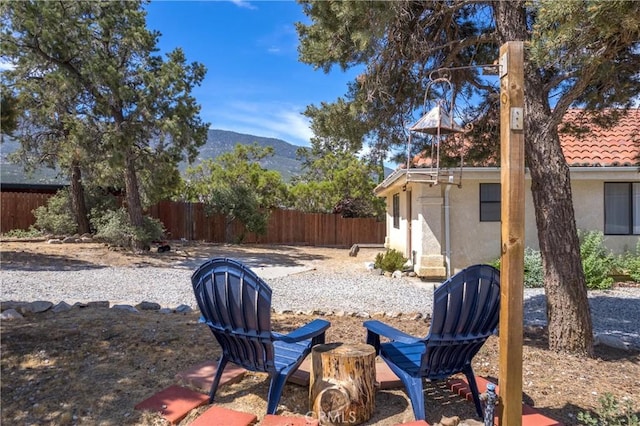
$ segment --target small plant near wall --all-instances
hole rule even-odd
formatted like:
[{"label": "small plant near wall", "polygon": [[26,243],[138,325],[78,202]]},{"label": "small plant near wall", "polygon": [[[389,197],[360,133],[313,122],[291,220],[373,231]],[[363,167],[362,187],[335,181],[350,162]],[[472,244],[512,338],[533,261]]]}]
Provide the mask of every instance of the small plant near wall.
[{"label": "small plant near wall", "polygon": [[596,408],[595,413],[585,412],[579,413],[577,417],[581,424],[588,426],[640,426],[640,421],[636,413],[634,412],[633,403],[630,399],[625,399],[623,404],[620,404],[618,400],[610,393],[605,393],[600,399],[600,407]]},{"label": "small plant near wall", "polygon": [[[527,288],[541,288],[544,284],[544,278],[542,264],[541,252],[526,246],[524,253],[524,286]],[[500,270],[500,257],[494,261],[489,264]]]},{"label": "small plant near wall", "polygon": [[384,253],[378,253],[376,256],[374,266],[377,269],[381,269],[387,272],[393,272],[397,270],[403,270],[405,263],[409,260],[399,251],[394,249],[390,249]]},{"label": "small plant near wall", "polygon": [[610,276],[614,265],[615,258],[607,249],[604,244],[604,236],[602,232],[598,231],[590,231],[586,232],[579,232],[580,242],[580,250],[587,288],[591,290],[611,288],[614,279]]}]

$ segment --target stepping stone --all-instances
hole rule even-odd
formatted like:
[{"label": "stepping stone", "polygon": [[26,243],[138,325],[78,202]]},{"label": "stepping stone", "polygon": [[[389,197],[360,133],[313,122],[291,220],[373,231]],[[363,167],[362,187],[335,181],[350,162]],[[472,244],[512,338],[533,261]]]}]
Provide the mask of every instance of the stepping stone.
[{"label": "stepping stone", "polygon": [[310,376],[311,364],[310,357],[306,357],[297,370],[288,377],[288,382],[303,386],[309,386],[310,382]]},{"label": "stepping stone", "polygon": [[[206,393],[209,393],[217,368],[217,361],[208,361],[176,374],[175,379],[182,384],[193,387]],[[232,363],[228,363],[223,373],[219,386],[235,383],[241,380],[244,374],[247,370]]]},{"label": "stepping stone", "polygon": [[384,361],[376,361],[376,380],[379,384],[379,388],[380,390],[400,388],[404,386],[401,380],[397,376],[389,367]]},{"label": "stepping stone", "polygon": [[[535,409],[527,405],[523,404],[522,407],[522,426],[562,426],[562,423],[545,416]],[[459,379],[452,379],[448,381],[451,390],[469,401],[472,401],[472,395],[465,377]],[[486,387],[489,382],[488,380],[482,377],[476,377],[476,383],[481,394],[486,392]],[[496,414],[494,421],[495,426],[499,424],[499,418]],[[498,385],[496,385],[496,393],[500,394]]]},{"label": "stepping stone", "polygon": [[136,410],[146,410],[159,413],[164,418],[173,424],[180,422],[191,410],[200,406],[208,402],[209,396],[183,387],[173,385],[134,406]]},{"label": "stepping stone", "polygon": [[264,418],[260,425],[263,426],[318,426],[319,424],[318,420],[308,417],[297,417],[281,416],[269,414],[264,417]]},{"label": "stepping stone", "polygon": [[218,406],[212,406],[189,425],[192,426],[247,426],[251,425],[257,421],[257,415],[236,411]]}]

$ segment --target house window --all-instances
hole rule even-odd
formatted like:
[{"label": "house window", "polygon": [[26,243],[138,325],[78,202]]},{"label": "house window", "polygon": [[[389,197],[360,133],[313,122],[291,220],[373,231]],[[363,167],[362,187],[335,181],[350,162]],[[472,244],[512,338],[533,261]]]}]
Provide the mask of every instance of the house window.
[{"label": "house window", "polygon": [[480,183],[480,222],[499,222],[501,219],[501,187],[499,183]]},{"label": "house window", "polygon": [[393,197],[393,227],[397,229],[401,228],[400,227],[400,195],[398,194],[394,194]]},{"label": "house window", "polygon": [[636,235],[640,234],[640,182],[616,182],[614,183],[604,183],[604,233],[608,235]]}]

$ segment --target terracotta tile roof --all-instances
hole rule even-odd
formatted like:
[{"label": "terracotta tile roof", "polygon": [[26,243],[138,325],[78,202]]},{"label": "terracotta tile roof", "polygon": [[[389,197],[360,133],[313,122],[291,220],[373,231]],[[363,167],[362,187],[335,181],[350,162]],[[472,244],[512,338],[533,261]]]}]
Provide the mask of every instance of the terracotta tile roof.
[{"label": "terracotta tile roof", "polygon": [[[569,166],[578,167],[640,166],[640,108],[630,109],[613,127],[604,127],[592,122],[590,116],[580,109],[572,109],[567,112],[559,128],[560,132],[560,140],[565,158]],[[412,159],[413,167],[431,167],[430,153],[423,151]],[[500,166],[490,161],[485,165]],[[400,167],[405,168],[406,164]]]},{"label": "terracotta tile roof", "polygon": [[575,109],[569,110],[564,117],[563,123],[559,126],[561,143],[568,166],[629,166],[640,165],[640,108],[630,110],[624,115],[619,120],[613,127],[602,127],[591,122],[590,118],[583,110]]}]

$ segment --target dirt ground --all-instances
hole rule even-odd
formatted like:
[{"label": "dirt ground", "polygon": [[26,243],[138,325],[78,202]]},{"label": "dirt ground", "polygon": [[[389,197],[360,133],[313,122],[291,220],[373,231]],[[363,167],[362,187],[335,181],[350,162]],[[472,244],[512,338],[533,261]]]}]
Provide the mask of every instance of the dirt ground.
[{"label": "dirt ground", "polygon": [[[51,312],[27,315],[24,320],[7,320],[1,322],[1,420],[3,424],[39,424],[164,425],[164,421],[158,414],[138,412],[133,406],[176,382],[175,374],[205,361],[218,358],[219,349],[211,333],[197,321],[198,314],[164,314],[144,311],[137,315],[104,308],[75,308],[68,312],[55,314]],[[541,328],[526,328],[523,352],[523,400],[547,416],[569,425],[579,424],[577,414],[600,407],[599,398],[608,392],[620,401],[631,399],[637,412],[640,404],[640,353],[597,346],[595,359],[584,359],[548,351],[545,329]],[[62,269],[71,264],[156,266],[173,264],[207,254],[243,256],[271,256],[270,261],[283,265],[311,265],[319,270],[361,267],[363,261],[371,261],[379,249],[362,249],[357,258],[349,257],[345,249],[275,246],[174,245],[172,252],[138,254],[109,250],[101,244],[52,245],[40,243],[1,242],[1,264],[28,264],[34,262]],[[216,404],[240,411],[253,412],[261,419],[265,415],[268,380],[265,374],[249,373],[238,383],[221,387],[216,398]],[[433,424],[445,416],[474,417],[473,405],[450,393],[442,382],[425,386],[427,421]],[[366,424],[392,425],[413,420],[411,406],[403,389],[378,391],[374,418]],[[360,342],[365,338],[361,318],[326,316],[332,325],[327,334],[327,341]],[[498,378],[499,340],[493,336],[474,359],[474,369],[477,375],[493,379]],[[307,389],[294,384],[286,384],[277,414],[303,416],[307,411]],[[378,318],[408,333],[424,336],[428,330],[428,322],[402,317],[396,318]],[[311,320],[309,316],[273,314],[274,330],[285,332]],[[193,412],[181,424],[187,425],[199,412]]]}]

